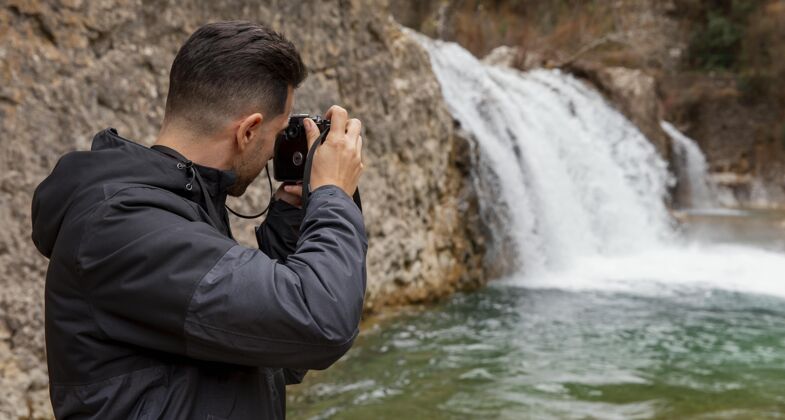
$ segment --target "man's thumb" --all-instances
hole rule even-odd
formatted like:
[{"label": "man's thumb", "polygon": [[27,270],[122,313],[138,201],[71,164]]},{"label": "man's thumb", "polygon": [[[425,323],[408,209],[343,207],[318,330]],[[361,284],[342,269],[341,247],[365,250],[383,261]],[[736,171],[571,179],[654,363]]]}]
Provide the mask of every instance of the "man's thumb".
[{"label": "man's thumb", "polygon": [[307,145],[309,150],[320,134],[319,130],[315,123],[309,118],[304,118],[304,124],[306,132]]}]

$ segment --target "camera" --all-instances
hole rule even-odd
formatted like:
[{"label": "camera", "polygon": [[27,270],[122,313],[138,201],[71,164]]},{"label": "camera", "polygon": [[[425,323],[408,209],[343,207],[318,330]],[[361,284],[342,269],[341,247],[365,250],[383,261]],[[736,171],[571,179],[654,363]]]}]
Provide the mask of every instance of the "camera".
[{"label": "camera", "polygon": [[330,121],[322,119],[320,116],[311,116],[307,114],[295,114],[290,117],[288,126],[277,136],[274,147],[273,165],[274,167],[274,178],[278,181],[292,183],[298,182],[303,180],[306,158],[308,151],[306,132],[303,119],[308,118],[314,120],[321,134],[330,129]]}]

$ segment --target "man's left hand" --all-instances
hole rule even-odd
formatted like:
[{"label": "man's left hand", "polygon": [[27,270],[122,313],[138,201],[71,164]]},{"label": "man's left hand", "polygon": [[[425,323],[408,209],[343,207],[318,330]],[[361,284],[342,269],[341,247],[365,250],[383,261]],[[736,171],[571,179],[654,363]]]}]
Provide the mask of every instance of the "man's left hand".
[{"label": "man's left hand", "polygon": [[282,200],[298,208],[302,208],[302,185],[300,184],[295,185],[289,184],[281,184],[276,191],[274,195],[276,199]]}]

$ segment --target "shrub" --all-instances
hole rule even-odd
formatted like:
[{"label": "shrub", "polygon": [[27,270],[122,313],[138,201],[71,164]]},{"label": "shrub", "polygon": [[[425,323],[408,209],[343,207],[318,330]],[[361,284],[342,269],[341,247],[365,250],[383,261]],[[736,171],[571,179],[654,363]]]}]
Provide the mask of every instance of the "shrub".
[{"label": "shrub", "polygon": [[736,63],[743,32],[741,27],[725,16],[713,11],[709,13],[707,24],[694,33],[690,48],[690,52],[697,65],[707,70],[722,69],[729,69]]},{"label": "shrub", "polygon": [[701,18],[699,26],[693,33],[690,45],[690,56],[694,65],[707,70],[733,69],[738,63],[748,16],[761,4],[757,0],[701,0],[696,11]]}]

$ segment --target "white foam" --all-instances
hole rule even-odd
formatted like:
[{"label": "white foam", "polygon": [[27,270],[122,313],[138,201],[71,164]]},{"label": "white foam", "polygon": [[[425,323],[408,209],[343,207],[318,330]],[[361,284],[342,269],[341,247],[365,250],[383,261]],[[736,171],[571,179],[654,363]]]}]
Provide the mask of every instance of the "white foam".
[{"label": "white foam", "polygon": [[622,256],[587,256],[576,259],[569,266],[538,275],[514,276],[502,280],[500,283],[530,288],[552,288],[572,290],[593,290],[632,293],[646,295],[659,295],[688,290],[705,290],[716,289],[737,292],[764,294],[785,298],[785,256],[780,253],[745,246],[727,245],[705,245],[682,246],[674,245]]}]

